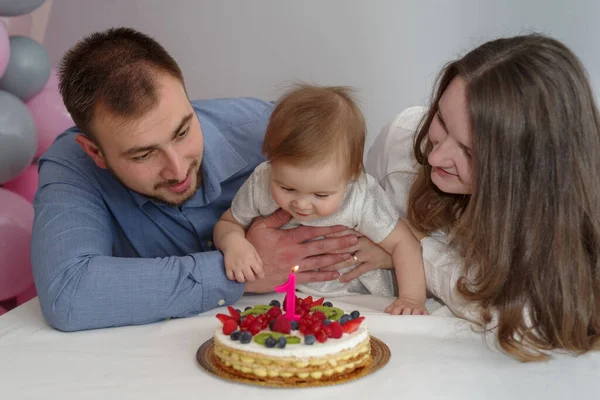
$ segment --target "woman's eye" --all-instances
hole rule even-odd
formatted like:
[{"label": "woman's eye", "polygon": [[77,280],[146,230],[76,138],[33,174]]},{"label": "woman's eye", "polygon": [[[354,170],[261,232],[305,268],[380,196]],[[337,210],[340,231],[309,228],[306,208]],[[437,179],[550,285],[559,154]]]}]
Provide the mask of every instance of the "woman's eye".
[{"label": "woman's eye", "polygon": [[330,196],[328,195],[330,194],[315,194],[316,197],[320,199],[324,199]]},{"label": "woman's eye", "polygon": [[294,189],[282,186],[280,187],[285,191],[290,192],[294,191]]}]

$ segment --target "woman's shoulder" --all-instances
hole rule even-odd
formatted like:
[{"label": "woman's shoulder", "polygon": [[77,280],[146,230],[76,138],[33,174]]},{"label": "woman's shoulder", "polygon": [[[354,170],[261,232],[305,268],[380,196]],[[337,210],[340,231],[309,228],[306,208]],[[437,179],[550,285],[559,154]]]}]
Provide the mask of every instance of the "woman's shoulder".
[{"label": "woman's shoulder", "polygon": [[366,171],[380,181],[388,174],[395,171],[413,171],[415,166],[415,161],[413,151],[413,138],[421,120],[427,109],[421,106],[407,108],[397,115],[383,128],[370,147],[367,154],[365,165]]}]

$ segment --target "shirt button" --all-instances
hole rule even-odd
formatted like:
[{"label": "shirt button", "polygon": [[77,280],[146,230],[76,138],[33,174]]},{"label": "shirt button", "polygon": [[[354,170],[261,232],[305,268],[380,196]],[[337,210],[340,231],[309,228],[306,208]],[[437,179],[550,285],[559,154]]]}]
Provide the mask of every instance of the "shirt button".
[{"label": "shirt button", "polygon": [[225,300],[224,299],[221,299],[218,301],[218,305],[221,306],[225,304]]},{"label": "shirt button", "polygon": [[214,241],[209,241],[211,240],[207,241],[207,243],[206,243],[209,248],[212,248],[214,243],[212,242]]}]

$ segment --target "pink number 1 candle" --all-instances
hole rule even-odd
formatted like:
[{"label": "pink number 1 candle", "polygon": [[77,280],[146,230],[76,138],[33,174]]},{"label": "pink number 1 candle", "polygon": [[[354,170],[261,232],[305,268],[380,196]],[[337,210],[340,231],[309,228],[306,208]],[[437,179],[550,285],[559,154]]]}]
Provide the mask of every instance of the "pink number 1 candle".
[{"label": "pink number 1 candle", "polygon": [[296,277],[295,272],[298,270],[299,266],[295,266],[291,271],[288,277],[288,281],[285,283],[274,288],[277,293],[286,293],[286,312],[285,316],[289,321],[296,320],[296,321],[300,319],[300,315],[295,315],[295,301],[296,297],[295,293],[296,289]]}]

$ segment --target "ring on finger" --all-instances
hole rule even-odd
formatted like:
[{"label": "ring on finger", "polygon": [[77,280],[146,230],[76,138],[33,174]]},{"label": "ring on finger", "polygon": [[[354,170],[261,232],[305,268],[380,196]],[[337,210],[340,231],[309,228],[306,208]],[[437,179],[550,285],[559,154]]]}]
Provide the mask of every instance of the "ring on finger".
[{"label": "ring on finger", "polygon": [[359,260],[358,257],[354,254],[353,253],[352,258],[356,264],[357,262],[358,264]]}]

